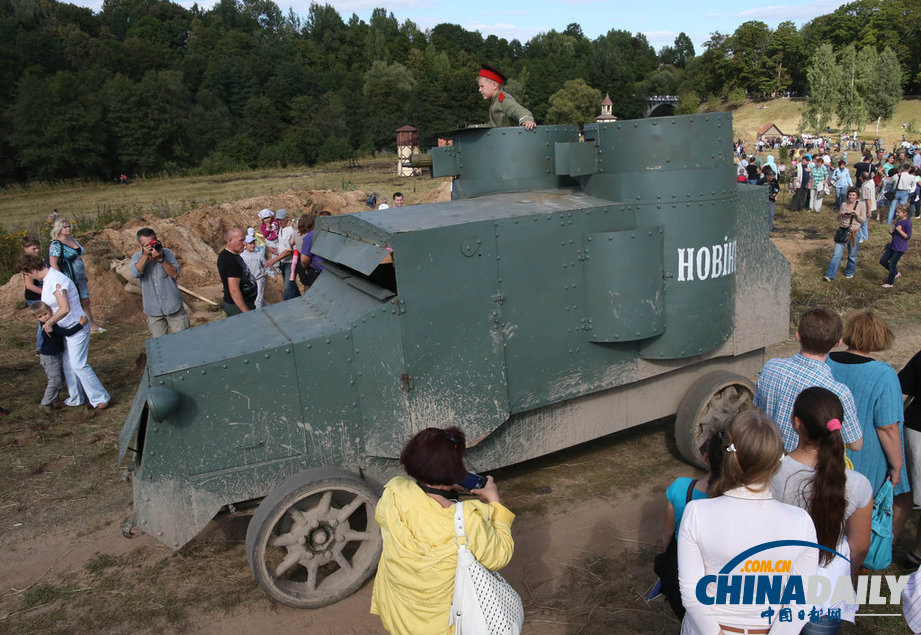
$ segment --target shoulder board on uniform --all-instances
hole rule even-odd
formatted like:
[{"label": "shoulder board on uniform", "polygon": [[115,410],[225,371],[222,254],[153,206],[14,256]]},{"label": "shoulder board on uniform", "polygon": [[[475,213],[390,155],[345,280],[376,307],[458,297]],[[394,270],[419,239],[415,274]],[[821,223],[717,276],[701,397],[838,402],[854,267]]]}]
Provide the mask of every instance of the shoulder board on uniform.
[{"label": "shoulder board on uniform", "polygon": [[500,92],[497,99],[500,103],[504,100],[505,94],[504,96],[504,92]]}]

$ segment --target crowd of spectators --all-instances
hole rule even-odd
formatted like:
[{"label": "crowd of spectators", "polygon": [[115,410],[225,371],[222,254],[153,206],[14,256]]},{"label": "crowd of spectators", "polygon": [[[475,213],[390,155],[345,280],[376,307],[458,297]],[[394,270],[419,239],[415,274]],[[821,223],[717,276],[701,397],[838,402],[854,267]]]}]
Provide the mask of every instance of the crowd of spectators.
[{"label": "crowd of spectators", "polygon": [[[806,139],[784,137],[780,144],[793,152],[789,169],[783,160],[777,166],[771,154],[763,163],[757,154],[747,154],[742,140],[735,141],[737,182],[755,185],[767,185],[768,208],[767,223],[770,232],[774,229],[775,202],[779,189],[785,185],[790,194],[788,210],[822,212],[827,197],[834,193],[834,211],[837,215],[833,254],[823,278],[827,282],[834,280],[842,259],[847,251],[846,280],[854,277],[857,267],[860,245],[870,241],[870,222],[885,223],[889,238],[881,252],[879,263],[889,274],[881,286],[890,289],[901,276],[896,267],[899,259],[907,250],[912,230],[912,219],[921,218],[921,145],[905,141],[887,153],[881,149],[879,140],[871,145],[844,137],[833,146],[829,139],[819,137]],[[847,149],[868,148],[852,167],[848,164]],[[759,139],[758,147],[772,147],[775,143],[765,144]],[[905,214],[898,214],[900,207],[905,207]]]},{"label": "crowd of spectators", "polygon": [[[69,220],[59,218],[55,210],[49,218],[52,226],[47,257],[41,258],[41,240],[27,235],[23,240],[23,253],[17,265],[22,276],[25,302],[37,320],[35,351],[47,376],[47,387],[38,407],[48,413],[62,407],[88,404],[95,409],[107,408],[111,399],[88,362],[90,333],[107,332],[92,317],[89,285],[83,260],[84,248],[72,235],[73,225]],[[227,317],[267,306],[265,291],[267,278],[284,280],[283,299],[297,298],[315,282],[324,269],[323,259],[312,251],[316,216],[331,216],[330,211],[302,214],[293,227],[287,209],[263,209],[258,214],[258,224],[247,229],[231,228],[226,234],[224,247],[218,255],[216,266],[222,285],[222,307]],[[189,329],[190,321],[179,284],[181,266],[175,253],[161,243],[153,229],[145,227],[135,233],[139,249],[130,256],[130,273],[140,284],[143,311],[152,338]],[[392,197],[394,208],[405,205],[403,193],[397,192]],[[69,398],[61,402],[58,395],[66,387]]]},{"label": "crowd of spectators", "polygon": [[[892,346],[893,336],[883,319],[871,311],[858,312],[844,324],[836,312],[818,307],[803,314],[796,331],[801,350],[791,357],[770,359],[759,373],[753,410],[743,411],[714,432],[707,445],[710,474],[702,480],[678,479],[665,491],[668,503],[663,543],[677,550],[677,592],[663,563],[668,550],[657,558],[656,570],[662,578],[662,589],[682,623],[681,633],[737,632],[760,633],[838,633],[842,621],[854,622],[858,603],[853,584],[863,564],[884,569],[892,559],[892,546],[876,547],[872,563],[865,559],[871,547],[871,519],[875,494],[892,484],[895,509],[890,523],[894,539],[898,539],[920,494],[921,451],[915,405],[903,410],[902,395],[921,396],[921,352],[900,373],[871,355]],[[725,572],[727,561],[767,542],[776,546],[759,556],[792,563],[782,577],[823,575],[835,594],[796,616],[786,607],[765,600],[763,605],[702,604],[698,591],[702,577]],[[921,565],[921,533],[919,529],[903,564],[915,570]],[[921,601],[921,571],[917,583],[903,599],[910,606]],[[846,350],[832,352],[843,340]]]},{"label": "crowd of spectators", "polygon": [[[218,258],[218,269],[223,289],[222,307],[228,316],[264,307],[267,303],[265,297],[266,279],[273,280],[280,276],[283,283],[283,300],[289,300],[298,297],[312,286],[324,268],[322,258],[313,252],[314,229],[317,217],[330,216],[331,212],[324,210],[317,213],[301,214],[293,225],[287,209],[263,209],[258,213],[259,223],[247,229],[233,228],[226,235],[225,246]],[[405,206],[405,198],[402,192],[395,192],[391,198],[392,207],[397,208]],[[375,208],[377,195],[368,198],[371,209],[386,209],[391,207],[384,202]]]}]

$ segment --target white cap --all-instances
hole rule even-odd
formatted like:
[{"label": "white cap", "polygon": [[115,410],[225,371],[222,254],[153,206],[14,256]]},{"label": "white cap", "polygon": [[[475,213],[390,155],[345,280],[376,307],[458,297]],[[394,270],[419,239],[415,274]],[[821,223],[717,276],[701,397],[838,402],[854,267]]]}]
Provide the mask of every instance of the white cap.
[{"label": "white cap", "polygon": [[269,209],[266,208],[261,210],[258,214],[259,218],[264,219],[274,216],[274,213]]},{"label": "white cap", "polygon": [[389,206],[385,203],[381,203],[378,207],[377,209],[380,210],[389,209]]}]

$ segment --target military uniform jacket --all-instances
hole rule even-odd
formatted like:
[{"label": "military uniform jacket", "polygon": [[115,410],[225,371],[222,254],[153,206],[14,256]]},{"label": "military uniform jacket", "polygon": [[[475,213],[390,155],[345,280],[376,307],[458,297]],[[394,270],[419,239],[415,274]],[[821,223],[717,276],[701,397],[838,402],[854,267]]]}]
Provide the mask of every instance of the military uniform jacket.
[{"label": "military uniform jacket", "polygon": [[489,111],[489,125],[495,127],[517,126],[527,121],[534,121],[532,113],[521,105],[509,94],[501,90],[492,100]]}]

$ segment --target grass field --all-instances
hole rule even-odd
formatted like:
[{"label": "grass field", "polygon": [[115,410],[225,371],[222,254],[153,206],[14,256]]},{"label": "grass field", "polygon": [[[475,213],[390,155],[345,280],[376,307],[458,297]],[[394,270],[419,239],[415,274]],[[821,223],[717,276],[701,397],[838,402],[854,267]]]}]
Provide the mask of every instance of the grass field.
[{"label": "grass field", "polygon": [[341,162],[310,168],[305,167],[204,176],[164,177],[133,180],[126,186],[104,183],[35,184],[26,187],[13,187],[0,190],[0,226],[8,232],[31,230],[41,225],[54,208],[64,216],[84,221],[84,228],[143,215],[174,216],[199,206],[214,205],[256,196],[273,195],[292,189],[320,189],[377,191],[387,199],[394,189],[402,189],[410,203],[442,182],[428,177],[399,177],[396,173],[396,157],[363,159],[354,166]]},{"label": "grass field", "polygon": [[[734,137],[743,139],[747,143],[753,142],[757,136],[757,130],[766,123],[774,123],[785,135],[798,135],[801,118],[801,110],[804,106],[804,101],[792,101],[788,99],[777,99],[764,102],[747,102],[741,107],[733,111],[733,121]],[[921,99],[901,100],[892,119],[880,123],[878,133],[875,121],[865,127],[859,134],[860,138],[872,140],[878,137],[883,139],[884,147],[889,147],[901,141],[903,133],[902,124],[914,121],[914,133],[904,133],[909,140],[921,139]],[[852,132],[832,127],[830,135],[834,138],[839,134]],[[804,130],[803,133],[824,134],[824,130]]]}]

